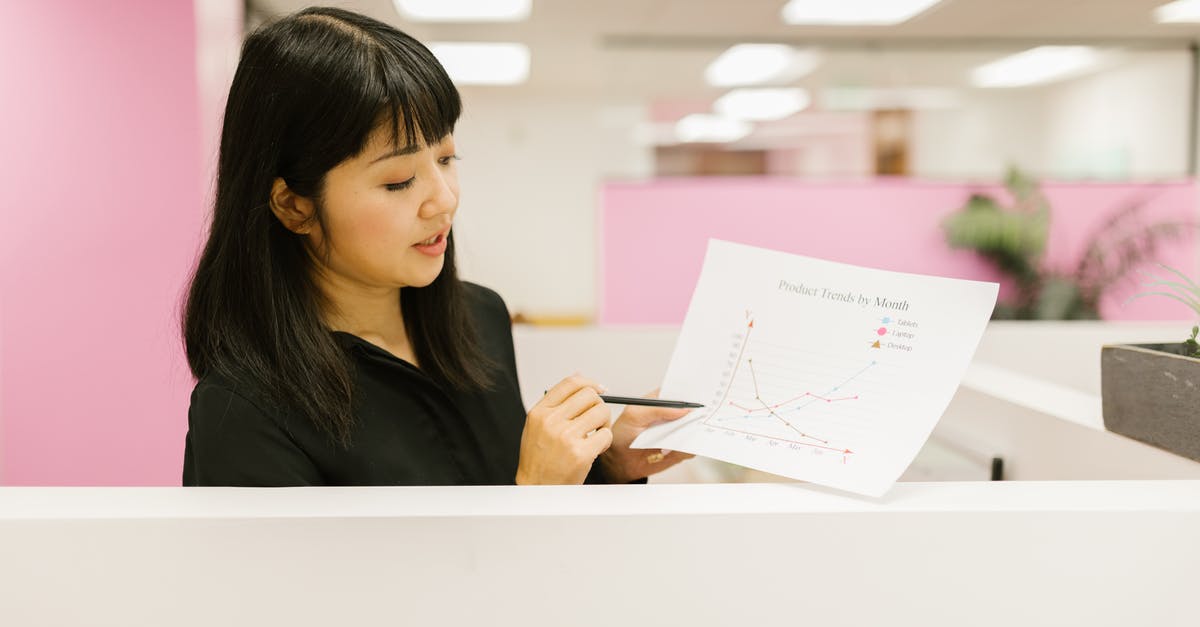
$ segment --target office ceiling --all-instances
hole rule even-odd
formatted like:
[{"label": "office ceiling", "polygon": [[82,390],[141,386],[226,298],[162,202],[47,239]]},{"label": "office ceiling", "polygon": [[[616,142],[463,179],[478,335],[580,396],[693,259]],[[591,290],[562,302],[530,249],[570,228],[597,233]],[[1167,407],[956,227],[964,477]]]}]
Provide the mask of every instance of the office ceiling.
[{"label": "office ceiling", "polygon": [[[1200,24],[1172,25],[1156,24],[1151,12],[1166,0],[945,0],[925,13],[901,25],[877,27],[822,27],[785,25],[779,17],[783,0],[534,0],[531,19],[516,23],[462,24],[407,23],[393,7],[391,0],[346,0],[328,3],[372,15],[427,41],[520,41],[532,47],[531,80],[521,87],[507,87],[515,93],[563,89],[624,99],[703,98],[720,92],[704,85],[703,70],[727,46],[739,42],[780,42],[822,48],[825,61],[818,71],[799,82],[805,86],[850,85],[893,87],[964,87],[971,67],[1036,45],[1084,43],[1123,53],[1154,51],[1184,54],[1190,42],[1200,37]],[[251,23],[300,9],[313,3],[302,0],[250,0]]]},{"label": "office ceiling", "polygon": [[[1151,12],[1166,0],[946,0],[904,24],[882,27],[815,27],[786,25],[778,18],[784,0],[534,0],[531,20],[514,24],[439,25],[432,30],[439,34],[487,38],[525,37],[534,41],[565,36],[585,36],[591,40],[614,36],[757,38],[829,38],[895,40],[914,38],[1137,38],[1164,39],[1189,38],[1200,34],[1200,25],[1161,25],[1154,22]],[[402,21],[390,0],[345,0],[327,3],[357,11],[401,25]],[[253,7],[268,14],[283,14],[314,3],[302,0],[250,0]]]}]

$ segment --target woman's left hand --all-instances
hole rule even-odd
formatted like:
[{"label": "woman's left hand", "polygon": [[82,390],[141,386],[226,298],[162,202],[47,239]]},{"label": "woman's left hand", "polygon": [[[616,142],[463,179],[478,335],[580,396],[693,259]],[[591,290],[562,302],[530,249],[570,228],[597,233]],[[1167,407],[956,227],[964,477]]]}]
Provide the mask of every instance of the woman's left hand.
[{"label": "woman's left hand", "polygon": [[[659,449],[632,449],[628,447],[641,432],[654,425],[679,419],[691,410],[637,406],[628,406],[612,426],[613,440],[611,445],[598,459],[606,474],[613,483],[627,483],[657,473],[694,456],[673,450],[664,456]],[[648,398],[658,398],[658,389],[644,396]]]}]

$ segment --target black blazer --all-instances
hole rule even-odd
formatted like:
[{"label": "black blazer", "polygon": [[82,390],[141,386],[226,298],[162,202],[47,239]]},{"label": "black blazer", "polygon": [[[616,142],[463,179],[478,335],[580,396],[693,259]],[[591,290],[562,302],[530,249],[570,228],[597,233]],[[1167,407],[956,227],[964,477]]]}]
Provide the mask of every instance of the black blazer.
[{"label": "black blazer", "polygon": [[[355,370],[355,422],[350,450],[343,449],[305,418],[276,410],[263,396],[241,383],[213,373],[198,381],[191,396],[184,456],[182,485],[265,486],[334,485],[465,485],[514,484],[520,441],[526,415],[519,389],[509,313],[499,294],[487,288],[467,282],[468,301],[485,351],[500,367],[490,391],[460,393],[440,384],[411,364],[354,335],[334,330],[335,340],[349,353]],[[589,474],[586,483],[608,483],[598,462]]]}]

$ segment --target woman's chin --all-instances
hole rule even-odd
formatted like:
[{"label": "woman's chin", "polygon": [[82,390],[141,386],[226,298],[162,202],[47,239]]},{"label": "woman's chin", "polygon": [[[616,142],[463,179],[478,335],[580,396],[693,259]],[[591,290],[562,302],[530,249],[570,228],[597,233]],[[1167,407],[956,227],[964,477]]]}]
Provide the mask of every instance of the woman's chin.
[{"label": "woman's chin", "polygon": [[441,273],[442,267],[440,263],[437,272],[427,272],[415,273],[407,277],[408,280],[404,281],[404,285],[417,288],[426,287],[434,282]]}]

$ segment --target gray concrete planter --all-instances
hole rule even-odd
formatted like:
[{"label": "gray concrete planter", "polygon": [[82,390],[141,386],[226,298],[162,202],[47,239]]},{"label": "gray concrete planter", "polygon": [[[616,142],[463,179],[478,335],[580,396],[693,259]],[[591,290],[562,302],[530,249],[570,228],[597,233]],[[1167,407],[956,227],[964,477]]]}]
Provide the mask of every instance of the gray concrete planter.
[{"label": "gray concrete planter", "polygon": [[1103,347],[1101,356],[1103,417],[1105,429],[1200,462],[1200,359],[1183,356],[1183,343],[1167,344],[1113,345]]}]

